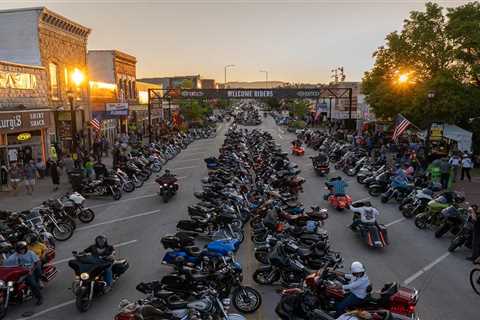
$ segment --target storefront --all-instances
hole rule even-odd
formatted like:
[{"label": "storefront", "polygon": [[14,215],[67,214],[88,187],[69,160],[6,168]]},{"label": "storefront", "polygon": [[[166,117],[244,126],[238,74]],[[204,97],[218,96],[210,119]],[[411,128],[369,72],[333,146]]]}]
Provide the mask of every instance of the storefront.
[{"label": "storefront", "polygon": [[4,111],[0,111],[0,162],[8,163],[9,162],[25,162],[31,160],[41,159],[47,161],[48,128],[50,124],[51,110],[38,109],[40,110]]}]

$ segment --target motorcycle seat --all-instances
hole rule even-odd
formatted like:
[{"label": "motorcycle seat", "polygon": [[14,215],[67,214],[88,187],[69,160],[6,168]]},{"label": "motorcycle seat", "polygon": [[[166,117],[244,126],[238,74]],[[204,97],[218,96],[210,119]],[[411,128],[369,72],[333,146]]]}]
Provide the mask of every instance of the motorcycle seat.
[{"label": "motorcycle seat", "polygon": [[176,294],[172,291],[170,291],[165,289],[161,289],[161,290],[156,291],[154,295],[156,297],[162,299],[169,298],[167,297],[174,295],[172,294]]}]

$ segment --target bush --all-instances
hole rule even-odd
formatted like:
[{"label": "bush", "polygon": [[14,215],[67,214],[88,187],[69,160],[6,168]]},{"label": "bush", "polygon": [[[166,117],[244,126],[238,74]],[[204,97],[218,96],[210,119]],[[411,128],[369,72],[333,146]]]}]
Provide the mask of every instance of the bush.
[{"label": "bush", "polygon": [[299,120],[295,120],[297,121],[293,121],[289,123],[289,127],[296,129],[302,129],[306,127],[306,125],[305,121]]}]

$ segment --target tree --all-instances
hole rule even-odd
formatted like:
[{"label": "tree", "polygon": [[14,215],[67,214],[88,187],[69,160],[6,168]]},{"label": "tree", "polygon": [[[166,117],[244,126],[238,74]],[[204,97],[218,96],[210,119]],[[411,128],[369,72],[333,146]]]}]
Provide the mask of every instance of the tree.
[{"label": "tree", "polygon": [[293,100],[290,105],[290,109],[295,117],[299,119],[304,119],[304,118],[307,114],[309,107],[309,103],[305,100]]},{"label": "tree", "polygon": [[[468,30],[461,22],[462,17],[468,16],[476,19],[476,25],[480,25],[480,15],[475,14],[479,9],[478,5],[466,6],[449,10],[449,20],[443,15],[441,6],[427,2],[425,12],[412,11],[405,21],[401,32],[393,32],[387,35],[385,46],[379,48],[374,52],[375,63],[372,69],[366,73],[363,79],[362,88],[367,100],[379,118],[393,118],[396,114],[401,113],[418,125],[424,127],[429,127],[433,121],[465,123],[468,114],[479,112],[474,110],[476,92],[469,83],[468,78],[472,76],[466,62],[459,63],[461,43],[470,48],[475,41],[469,41],[459,42],[459,39],[465,39]],[[430,92],[436,93],[432,99],[427,99]],[[473,59],[470,55],[466,61]]]},{"label": "tree", "polygon": [[197,100],[184,100],[180,102],[180,109],[182,114],[188,122],[189,121],[194,122],[198,122],[202,121],[204,117],[209,111],[207,107]]}]

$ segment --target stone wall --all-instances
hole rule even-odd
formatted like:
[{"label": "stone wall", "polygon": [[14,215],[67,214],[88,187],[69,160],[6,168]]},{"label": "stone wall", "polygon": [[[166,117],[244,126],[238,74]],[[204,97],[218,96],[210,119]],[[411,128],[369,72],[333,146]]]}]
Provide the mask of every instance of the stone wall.
[{"label": "stone wall", "polygon": [[[82,96],[82,101],[77,102],[81,105],[86,104],[87,84],[87,62],[86,58],[87,52],[87,45],[86,38],[80,37],[73,34],[61,31],[47,25],[40,24],[39,29],[40,52],[41,56],[42,64],[46,69],[49,74],[49,63],[56,63],[58,72],[57,79],[59,87],[59,100],[53,100],[49,94],[49,102],[53,107],[68,106],[67,92],[72,84],[68,83],[65,74],[65,67],[70,74],[76,67],[85,74],[85,80],[81,87],[80,91]],[[50,75],[48,75],[48,80],[50,83]],[[72,80],[68,79],[69,82]]]},{"label": "stone wall", "polygon": [[27,109],[34,108],[46,108],[48,105],[48,94],[47,75],[44,68],[34,67],[5,62],[0,61],[0,71],[11,73],[22,73],[34,75],[36,80],[36,87],[33,89],[22,89],[0,88],[0,110],[8,108],[16,108],[20,105],[24,105]]}]

